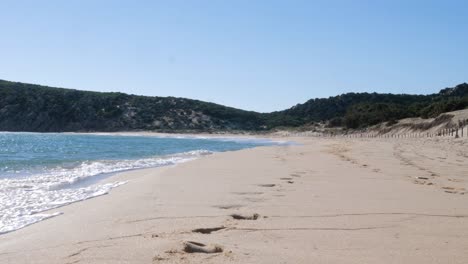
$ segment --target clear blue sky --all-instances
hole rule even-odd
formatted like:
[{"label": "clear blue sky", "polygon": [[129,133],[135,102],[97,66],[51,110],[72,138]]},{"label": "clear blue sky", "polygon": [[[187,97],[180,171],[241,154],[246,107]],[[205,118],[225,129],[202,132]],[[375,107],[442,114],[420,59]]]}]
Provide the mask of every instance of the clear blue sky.
[{"label": "clear blue sky", "polygon": [[79,0],[41,1],[0,1],[0,79],[95,91],[119,91],[133,94],[195,98],[245,109],[265,112],[287,108],[311,98],[326,97],[352,91],[404,93],[432,93],[442,88],[468,81],[468,1],[378,1],[333,1],[215,0],[121,1]]}]

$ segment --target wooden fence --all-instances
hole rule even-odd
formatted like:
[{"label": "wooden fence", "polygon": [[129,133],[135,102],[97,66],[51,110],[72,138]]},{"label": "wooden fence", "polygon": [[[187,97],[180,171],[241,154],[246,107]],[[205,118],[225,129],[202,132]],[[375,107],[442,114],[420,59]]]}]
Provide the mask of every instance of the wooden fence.
[{"label": "wooden fence", "polygon": [[457,138],[464,137],[468,137],[468,119],[463,120],[459,120],[457,124],[450,128],[445,128],[441,129],[435,133],[428,133],[430,132],[422,133],[383,133],[365,133],[367,132],[359,133],[338,133],[330,132],[326,133],[320,132],[313,132],[309,131],[303,132],[295,132],[297,133],[288,132],[287,135],[300,136],[325,137],[334,137],[357,138],[421,138],[425,137],[429,138],[434,137],[452,137]]}]

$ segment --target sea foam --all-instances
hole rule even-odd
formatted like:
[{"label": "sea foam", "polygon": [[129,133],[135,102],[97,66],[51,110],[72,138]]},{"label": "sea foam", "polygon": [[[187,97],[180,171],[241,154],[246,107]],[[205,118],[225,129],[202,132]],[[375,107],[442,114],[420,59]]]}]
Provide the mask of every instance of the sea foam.
[{"label": "sea foam", "polygon": [[45,212],[71,203],[72,203],[107,194],[111,189],[126,183],[122,181],[102,184],[98,183],[85,185],[79,183],[81,183],[103,174],[109,174],[128,170],[171,165],[192,160],[204,155],[212,154],[212,151],[202,150],[197,150],[177,154],[132,160],[103,160],[83,162],[77,166],[69,168],[67,167],[56,167],[43,172],[25,177],[5,178],[0,180],[0,234],[13,231],[54,216],[61,214],[60,212]]}]

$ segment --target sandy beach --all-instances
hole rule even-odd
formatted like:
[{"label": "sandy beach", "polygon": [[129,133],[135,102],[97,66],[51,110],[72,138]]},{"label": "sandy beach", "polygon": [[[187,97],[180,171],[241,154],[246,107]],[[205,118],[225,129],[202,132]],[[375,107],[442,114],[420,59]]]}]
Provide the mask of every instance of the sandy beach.
[{"label": "sandy beach", "polygon": [[[448,138],[377,139],[309,138],[286,138],[303,144],[295,146],[261,147],[233,152],[219,153],[174,166],[125,172],[112,177],[105,181],[129,181],[124,185],[112,190],[110,194],[52,210],[64,214],[0,236],[0,263],[357,263],[468,263],[468,257],[468,150],[468,140]],[[206,248],[223,252],[213,253],[190,253],[183,251],[187,241],[206,244]],[[252,219],[233,219],[232,214]]]}]

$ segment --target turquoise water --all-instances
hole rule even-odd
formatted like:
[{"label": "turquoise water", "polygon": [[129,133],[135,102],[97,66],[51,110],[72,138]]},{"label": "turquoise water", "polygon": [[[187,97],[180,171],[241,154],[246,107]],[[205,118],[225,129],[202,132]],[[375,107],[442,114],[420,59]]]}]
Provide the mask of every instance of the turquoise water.
[{"label": "turquoise water", "polygon": [[104,160],[112,161],[127,160],[132,160],[200,150],[212,152],[232,151],[256,146],[274,144],[270,141],[262,140],[220,139],[216,140],[203,138],[179,138],[157,137],[131,136],[90,135],[76,134],[50,134],[28,133],[0,133],[0,178],[12,176],[16,176],[39,172],[57,167],[69,168],[80,164],[84,162]]},{"label": "turquoise water", "polygon": [[260,146],[274,145],[282,143],[261,139],[245,139],[223,138],[214,139],[190,137],[175,138],[169,137],[103,135],[77,134],[5,133],[0,133],[0,234],[12,231],[53,216],[60,213],[46,214],[42,212],[68,204],[108,193],[112,189],[126,182],[101,183],[102,178],[118,172],[135,169],[171,165],[192,160],[216,152],[231,151]]}]

